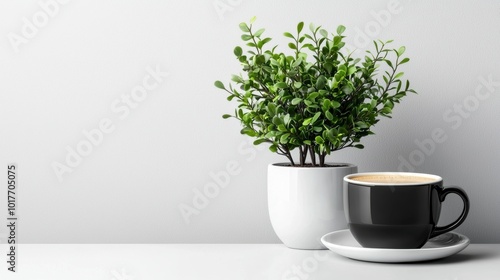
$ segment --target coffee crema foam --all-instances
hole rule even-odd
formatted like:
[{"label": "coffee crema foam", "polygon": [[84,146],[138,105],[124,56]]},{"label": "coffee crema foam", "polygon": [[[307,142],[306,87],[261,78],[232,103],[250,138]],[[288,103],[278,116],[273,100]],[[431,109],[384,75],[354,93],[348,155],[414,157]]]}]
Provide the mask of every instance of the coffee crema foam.
[{"label": "coffee crema foam", "polygon": [[375,183],[398,184],[407,184],[422,183],[426,183],[435,182],[436,179],[428,177],[422,176],[400,175],[361,175],[359,176],[354,176],[349,178],[350,180],[367,183]]}]

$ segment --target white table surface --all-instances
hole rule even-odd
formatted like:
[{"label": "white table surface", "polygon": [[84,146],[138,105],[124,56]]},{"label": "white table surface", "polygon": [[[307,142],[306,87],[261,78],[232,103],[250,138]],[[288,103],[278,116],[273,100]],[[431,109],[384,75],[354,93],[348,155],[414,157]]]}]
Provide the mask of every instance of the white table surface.
[{"label": "white table surface", "polygon": [[[119,280],[177,279],[225,280],[254,279],[302,280],[307,279],[396,279],[400,280],[411,279],[422,279],[457,280],[472,279],[479,280],[500,280],[500,244],[473,244],[458,254],[447,258],[430,262],[405,264],[387,264],[362,262],[345,258],[327,250],[298,250],[290,249],[280,244],[143,244],[121,245],[117,244],[95,245],[47,245],[19,244],[18,249],[18,272],[14,273],[7,271],[7,263],[3,261],[0,267],[0,279],[56,280],[54,279]],[[7,246],[3,243],[0,247],[1,260],[6,260]]]}]

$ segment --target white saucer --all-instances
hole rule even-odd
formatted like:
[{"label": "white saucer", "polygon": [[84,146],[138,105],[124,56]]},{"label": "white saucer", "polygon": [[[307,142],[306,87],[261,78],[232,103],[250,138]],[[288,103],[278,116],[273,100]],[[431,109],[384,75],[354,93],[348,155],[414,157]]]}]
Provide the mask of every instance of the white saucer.
[{"label": "white saucer", "polygon": [[441,235],[431,239],[420,249],[392,249],[364,248],[357,242],[348,229],[328,233],[321,238],[322,243],[330,250],[338,254],[349,258],[363,261],[392,263],[415,262],[425,261],[443,258],[456,254],[466,248],[470,242],[469,238],[461,234],[450,232]]}]

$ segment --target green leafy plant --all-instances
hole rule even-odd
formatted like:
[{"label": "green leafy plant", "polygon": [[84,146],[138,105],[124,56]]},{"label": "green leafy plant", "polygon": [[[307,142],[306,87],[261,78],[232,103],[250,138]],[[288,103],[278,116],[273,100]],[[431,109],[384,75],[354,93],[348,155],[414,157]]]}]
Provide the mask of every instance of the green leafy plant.
[{"label": "green leafy plant", "polygon": [[[361,138],[373,134],[371,129],[379,120],[379,116],[390,117],[394,106],[409,92],[416,92],[410,88],[410,82],[401,80],[404,73],[400,71],[400,66],[408,62],[410,58],[404,58],[405,47],[394,49],[387,47],[392,41],[373,41],[374,51],[366,51],[364,58],[354,58],[351,53],[344,50],[343,34],[346,28],[340,24],[334,34],[311,24],[308,32],[304,32],[304,22],[298,23],[295,33],[285,32],[284,36],[290,39],[288,46],[292,53],[288,55],[277,51],[277,47],[265,48],[272,39],[264,36],[264,29],[254,30],[253,23],[255,18],[248,24],[242,22],[239,26],[242,32],[241,38],[249,49],[244,52],[241,46],[234,47],[234,54],[241,64],[244,75],[232,75],[232,82],[227,87],[220,81],[215,81],[215,86],[228,92],[227,100],[234,100],[239,104],[233,114],[225,114],[222,118],[236,118],[242,125],[241,133],[256,138],[254,144],[270,143],[269,149],[273,152],[286,156],[292,166],[325,166],[325,158],[332,152],[348,147],[363,148],[360,142]],[[294,160],[291,154],[294,149],[299,149],[299,161]]]}]

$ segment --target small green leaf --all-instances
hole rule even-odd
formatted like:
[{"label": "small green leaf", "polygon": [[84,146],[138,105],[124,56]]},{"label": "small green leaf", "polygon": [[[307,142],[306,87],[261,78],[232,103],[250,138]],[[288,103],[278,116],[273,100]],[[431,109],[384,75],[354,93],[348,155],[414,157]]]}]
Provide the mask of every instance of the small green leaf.
[{"label": "small green leaf", "polygon": [[292,34],[288,32],[284,32],[284,36],[290,38],[295,39],[293,35]]},{"label": "small green leaf", "polygon": [[393,65],[391,61],[387,59],[383,60],[392,68],[393,68]]},{"label": "small green leaf", "polygon": [[319,96],[319,92],[313,92],[306,98],[309,100],[313,100],[317,97]]},{"label": "small green leaf", "polygon": [[346,95],[347,95],[353,92],[353,91],[352,87],[351,87],[347,85],[343,87],[342,90]]},{"label": "small green leaf", "polygon": [[272,123],[276,125],[278,125],[283,124],[283,123],[282,119],[276,116],[275,115],[272,119]]},{"label": "small green leaf", "polygon": [[315,29],[315,27],[313,23],[310,23],[309,25],[309,29],[311,33],[314,33]]},{"label": "small green leaf", "polygon": [[391,108],[387,107],[383,107],[385,108],[382,108],[381,112],[384,114],[391,114],[392,112]]},{"label": "small green leaf", "polygon": [[220,89],[224,89],[225,91],[225,87],[224,84],[220,81],[215,81],[214,83],[215,87],[219,88]]},{"label": "small green leaf", "polygon": [[356,68],[355,66],[352,66],[348,68],[347,75],[351,75],[355,73],[357,69]]},{"label": "small green leaf", "polygon": [[265,30],[263,27],[262,29],[260,29],[254,33],[255,38],[256,37],[260,37],[263,33]]},{"label": "small green leaf", "polygon": [[342,38],[341,36],[335,36],[333,39],[333,44],[336,45],[337,45],[341,42]]},{"label": "small green leaf", "polygon": [[244,55],[243,55],[239,57],[239,61],[246,64],[247,62],[247,57]]},{"label": "small green leaf", "polygon": [[323,128],[319,126],[315,126],[314,128],[313,126],[313,130],[316,132],[320,132],[323,131]]},{"label": "small green leaf", "polygon": [[403,46],[401,46],[397,51],[398,56],[401,56],[405,51],[405,47]]},{"label": "small green leaf", "polygon": [[315,123],[317,121],[321,114],[321,112],[317,112],[313,117],[311,123]]},{"label": "small green leaf", "polygon": [[294,68],[298,66],[302,63],[302,59],[300,58],[299,58],[291,64],[291,67]]},{"label": "small green leaf", "polygon": [[284,82],[279,82],[274,85],[278,88],[283,88],[281,89],[286,88],[289,86]]},{"label": "small green leaf", "polygon": [[248,25],[245,23],[243,22],[239,24],[239,28],[244,32],[248,32],[250,31]]},{"label": "small green leaf", "polygon": [[233,51],[236,56],[239,57],[242,55],[242,48],[238,46],[234,48],[234,51]]},{"label": "small green leaf", "polygon": [[258,145],[267,141],[267,139],[258,139],[253,142],[254,145]]},{"label": "small green leaf", "polygon": [[405,92],[398,92],[395,96],[394,94],[394,98],[398,100],[407,95],[406,94]]},{"label": "small green leaf", "polygon": [[394,107],[394,103],[389,100],[388,100],[384,103],[384,107],[389,107],[387,108],[393,109]]},{"label": "small green leaf", "polygon": [[328,62],[327,62],[323,64],[323,66],[329,73],[332,72],[333,68],[333,64]]},{"label": "small green leaf", "polygon": [[337,34],[340,35],[346,30],[346,27],[342,25],[339,25],[337,28]]},{"label": "small green leaf", "polygon": [[289,133],[287,133],[283,134],[280,138],[280,142],[286,144],[288,141],[288,139],[290,135]]},{"label": "small green leaf", "polygon": [[342,68],[340,67],[339,67],[339,71],[335,74],[334,79],[335,77],[335,80],[340,82],[345,76],[346,72],[344,70],[340,70]]},{"label": "small green leaf", "polygon": [[256,18],[258,17],[254,16],[250,19],[249,23],[250,21],[250,24],[253,24],[256,20]]},{"label": "small green leaf", "polygon": [[274,116],[276,113],[276,107],[273,103],[269,103],[267,106],[268,111],[271,116]]},{"label": "small green leaf", "polygon": [[308,118],[304,120],[302,124],[304,126],[306,126],[310,124],[312,120],[312,118]]},{"label": "small green leaf", "polygon": [[357,144],[355,145],[352,146],[359,149],[363,149],[364,147],[364,145],[360,144]]},{"label": "small green leaf", "polygon": [[304,25],[304,22],[299,22],[297,26],[297,31],[299,34],[302,30]]},{"label": "small green leaf", "polygon": [[340,103],[334,100],[331,100],[330,103],[331,103],[331,107],[336,109],[340,107],[341,105]]},{"label": "small green leaf", "polygon": [[263,39],[259,41],[258,41],[257,45],[259,49],[263,49],[262,48],[264,45],[265,44],[272,40],[271,38],[265,38]]},{"label": "small green leaf", "polygon": [[397,73],[394,77],[394,79],[397,79],[403,76],[404,74],[404,72],[401,72]]},{"label": "small green leaf", "polygon": [[317,136],[316,135],[315,140],[316,143],[322,145],[320,144],[324,144],[324,140],[321,136]]},{"label": "small green leaf", "polygon": [[398,83],[397,87],[396,92],[400,92],[401,86],[402,86],[402,82],[400,80],[396,83]]},{"label": "small green leaf", "polygon": [[400,65],[408,62],[411,60],[408,58],[405,58],[399,63]]},{"label": "small green leaf", "polygon": [[289,124],[291,119],[289,114],[287,114],[286,116],[285,114],[284,121],[285,125],[288,125]]},{"label": "small green leaf", "polygon": [[231,80],[237,83],[243,83],[244,81],[240,76],[232,75],[232,76]]},{"label": "small green leaf", "polygon": [[326,118],[331,121],[332,119],[333,121],[333,115],[328,111],[326,111],[325,114]]},{"label": "small green leaf", "polygon": [[255,61],[256,65],[260,65],[265,63],[265,56],[263,55],[256,55],[255,57]]},{"label": "small green leaf", "polygon": [[330,107],[331,104],[330,100],[326,99],[324,99],[323,102],[322,107],[324,111],[327,111]]},{"label": "small green leaf", "polygon": [[257,135],[255,131],[253,129],[246,127],[241,130],[241,134],[245,134],[249,136],[254,137]]},{"label": "small green leaf", "polygon": [[271,152],[276,153],[277,151],[277,146],[278,145],[274,144],[270,146],[269,149]]},{"label": "small green leaf", "polygon": [[243,34],[242,36],[241,34],[241,39],[244,41],[248,41],[252,39],[252,36],[251,36],[247,34]]},{"label": "small green leaf", "polygon": [[275,137],[276,135],[276,131],[274,131],[274,129],[275,128],[270,128],[268,129],[273,129],[272,131],[270,131],[267,133],[266,134],[264,137],[269,138]]},{"label": "small green leaf", "polygon": [[319,76],[316,82],[316,85],[315,85],[318,90],[323,89],[325,86],[327,82],[326,78],[324,76],[320,76],[320,78]]},{"label": "small green leaf", "polygon": [[319,30],[319,31],[322,36],[324,37],[328,37],[328,32],[326,30],[322,29]]},{"label": "small green leaf", "polygon": [[302,102],[302,98],[294,98],[291,102],[292,105],[296,105]]},{"label": "small green leaf", "polygon": [[282,132],[288,131],[287,130],[287,129],[284,124],[281,124],[277,126],[278,130]]},{"label": "small green leaf", "polygon": [[288,45],[290,48],[296,50],[297,48],[297,47],[294,43],[290,42]]},{"label": "small green leaf", "polygon": [[368,126],[365,122],[359,121],[357,123],[356,121],[356,126],[360,128],[364,129],[368,128]]},{"label": "small green leaf", "polygon": [[294,87],[298,89],[301,88],[302,84],[301,82],[294,82]]},{"label": "small green leaf", "polygon": [[233,116],[229,114],[225,114],[221,117],[224,119],[228,119],[229,118]]},{"label": "small green leaf", "polygon": [[333,128],[327,131],[327,138],[331,141],[332,141],[336,140],[337,134],[338,136],[338,131],[334,128]]}]

